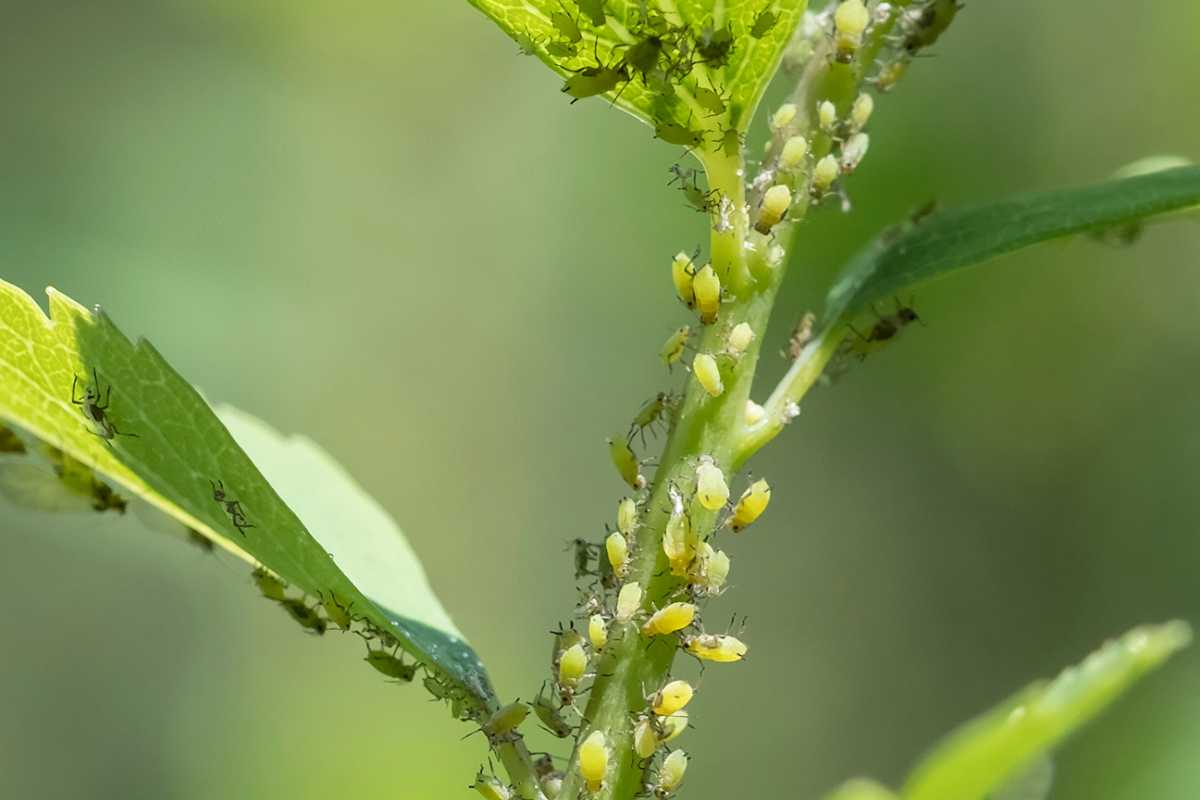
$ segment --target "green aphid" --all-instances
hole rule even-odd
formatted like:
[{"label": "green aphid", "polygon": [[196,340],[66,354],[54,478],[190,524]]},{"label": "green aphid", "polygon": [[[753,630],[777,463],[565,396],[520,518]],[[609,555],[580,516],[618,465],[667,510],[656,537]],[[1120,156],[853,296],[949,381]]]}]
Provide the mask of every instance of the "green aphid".
[{"label": "green aphid", "polygon": [[709,116],[717,116],[725,113],[727,109],[726,98],[722,97],[718,92],[711,88],[697,86],[693,93],[694,98],[699,105],[705,110],[710,112]]},{"label": "green aphid", "polygon": [[287,599],[285,594],[286,584],[263,568],[259,567],[252,572],[252,578],[263,597],[278,602],[283,602]]},{"label": "green aphid", "polygon": [[724,66],[727,62],[734,43],[732,32],[727,26],[719,29],[708,27],[702,30],[695,42],[695,51],[703,62],[710,66],[717,67]]},{"label": "green aphid", "polygon": [[292,618],[306,630],[317,635],[323,635],[327,628],[327,621],[319,615],[315,607],[308,607],[303,598],[294,598],[281,600],[279,603]]},{"label": "green aphid", "polygon": [[214,541],[205,536],[193,529],[187,528],[187,541],[205,553],[214,553],[216,545]]},{"label": "green aphid", "polygon": [[662,38],[656,35],[651,35],[637,42],[626,51],[623,62],[627,66],[634,72],[641,74],[643,78],[643,83],[647,81],[646,75],[655,70],[664,47],[664,42]]},{"label": "green aphid", "polygon": [[764,10],[757,15],[749,31],[750,35],[755,38],[761,38],[769,33],[775,26],[779,19],[779,15],[770,11]]},{"label": "green aphid", "polygon": [[704,143],[704,133],[674,122],[666,123],[660,122],[655,125],[655,137],[669,143],[692,149],[699,147]]},{"label": "green aphid", "polygon": [[656,396],[646,403],[634,418],[631,425],[627,440],[631,442],[634,436],[640,435],[644,446],[644,434],[648,428],[653,434],[659,426],[668,424],[667,420],[674,408],[675,400],[674,396],[667,392],[660,392]]},{"label": "green aphid", "polygon": [[577,538],[570,541],[569,546],[573,548],[573,556],[575,575],[576,579],[593,574],[591,567],[591,559],[598,551],[598,546],[581,538]]},{"label": "green aphid", "polygon": [[731,158],[735,156],[739,153],[744,142],[744,137],[735,127],[730,127],[720,134],[719,146],[726,156]]},{"label": "green aphid", "polygon": [[122,514],[126,513],[127,507],[127,501],[106,484],[93,477],[92,482],[93,486],[92,495],[92,508],[99,513],[109,510],[114,510]]},{"label": "green aphid", "polygon": [[548,698],[544,693],[545,689],[545,683],[532,704],[534,711],[538,718],[549,732],[557,738],[567,738],[573,734],[574,729],[563,716],[560,709],[554,702],[552,698]]},{"label": "green aphid", "polygon": [[582,13],[589,19],[593,26],[598,27],[605,25],[606,21],[605,0],[577,0],[577,4]]},{"label": "green aphid", "polygon": [[353,603],[347,604],[342,603],[335,593],[330,590],[329,597],[321,600],[327,619],[344,632],[350,629],[354,618],[350,611]]},{"label": "green aphid", "polygon": [[527,29],[514,34],[514,38],[518,46],[520,55],[534,55],[537,50],[537,42]]},{"label": "green aphid", "polygon": [[555,57],[565,59],[574,57],[577,53],[577,46],[571,43],[560,41],[552,41],[546,45],[547,53]]},{"label": "green aphid", "polygon": [[405,663],[402,658],[380,650],[370,650],[364,660],[380,673],[390,678],[407,683],[413,680],[419,666],[417,662]]},{"label": "green aphid", "polygon": [[635,490],[640,490],[646,487],[646,478],[641,473],[641,466],[634,452],[628,442],[623,438],[613,438],[608,440],[611,459],[621,478],[625,483]]},{"label": "green aphid", "polygon": [[709,212],[719,204],[720,192],[716,189],[705,191],[698,186],[698,170],[685,170],[677,164],[673,164],[670,170],[675,176],[668,182],[668,186],[674,185],[678,182],[680,191],[684,194],[686,202],[697,211],[705,213]]},{"label": "green aphid", "polygon": [[582,33],[576,20],[569,15],[564,6],[562,11],[552,12],[550,22],[563,38],[569,42],[575,44],[582,42]]},{"label": "green aphid", "polygon": [[432,675],[427,675],[423,680],[423,684],[426,690],[432,695],[434,700],[445,700],[449,698],[451,694],[450,688],[446,686],[436,677]]},{"label": "green aphid", "polygon": [[26,448],[23,441],[10,429],[0,423],[0,453],[17,454],[22,454],[26,452]]},{"label": "green aphid", "polygon": [[679,361],[684,352],[691,333],[691,326],[685,325],[674,331],[664,344],[659,353],[661,359],[669,370]]},{"label": "green aphid", "polygon": [[573,98],[572,103],[576,102],[580,99],[601,95],[618,87],[622,83],[628,81],[628,74],[623,65],[616,67],[599,66],[583,68],[566,80],[561,91],[568,94]]},{"label": "green aphid", "polygon": [[933,45],[949,26],[958,12],[964,6],[957,0],[931,0],[924,7],[915,12],[914,22],[904,40],[904,48],[911,54]]}]

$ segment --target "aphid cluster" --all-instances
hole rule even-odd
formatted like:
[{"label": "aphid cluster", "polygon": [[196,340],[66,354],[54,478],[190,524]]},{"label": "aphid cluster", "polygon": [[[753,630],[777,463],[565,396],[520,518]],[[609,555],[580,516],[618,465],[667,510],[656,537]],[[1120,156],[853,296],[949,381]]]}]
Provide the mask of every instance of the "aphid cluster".
[{"label": "aphid cluster", "polygon": [[248,521],[244,508],[239,500],[229,497],[222,480],[210,480],[213,500],[218,503],[229,517],[231,523],[239,533],[245,536],[246,529],[257,527]]}]

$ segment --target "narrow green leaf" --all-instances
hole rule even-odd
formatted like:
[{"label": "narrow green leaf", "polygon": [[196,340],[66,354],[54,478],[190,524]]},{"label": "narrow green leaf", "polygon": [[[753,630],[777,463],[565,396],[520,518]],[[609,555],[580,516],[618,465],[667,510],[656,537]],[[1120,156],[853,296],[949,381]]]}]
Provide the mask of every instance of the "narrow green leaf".
[{"label": "narrow green leaf", "polygon": [[1007,781],[989,796],[989,800],[1046,800],[1049,796],[1053,784],[1054,772],[1053,762],[1048,755],[1044,754],[1036,758],[1025,770]]},{"label": "narrow green leaf", "polygon": [[934,213],[925,219],[885,231],[849,262],[827,296],[825,319],[829,321],[858,314],[875,301],[895,295],[908,287],[1043,241],[1079,233],[1113,233],[1126,240],[1137,234],[1139,223],[1153,217],[1200,205],[1200,166],[1175,168],[1075,189],[1030,194],[979,207]]},{"label": "narrow green leaf", "polygon": [[[0,418],[18,426],[251,563],[261,563],[312,598],[330,596],[401,641],[403,647],[484,703],[493,696],[483,664],[462,638],[431,591],[418,562],[395,525],[329,457],[305,439],[285,440],[250,418],[228,409],[224,414],[230,427],[278,482],[278,489],[307,517],[307,528],[262,474],[204,400],[146,341],[130,342],[101,311],[94,314],[50,288],[50,319],[25,292],[0,280]],[[86,419],[75,400],[97,382],[107,405],[104,419],[120,433],[109,441],[96,434],[104,428]],[[239,521],[214,497],[213,483],[219,481],[245,514]]]},{"label": "narrow green leaf", "polygon": [[902,792],[903,800],[980,800],[1034,765],[1034,761],[1062,742],[1068,735],[1101,712],[1136,681],[1187,644],[1192,634],[1184,622],[1171,622],[1163,625],[1138,627],[1117,640],[1108,642],[1077,666],[1066,669],[1056,679],[1034,683],[994,709],[954,731],[915,767]]}]

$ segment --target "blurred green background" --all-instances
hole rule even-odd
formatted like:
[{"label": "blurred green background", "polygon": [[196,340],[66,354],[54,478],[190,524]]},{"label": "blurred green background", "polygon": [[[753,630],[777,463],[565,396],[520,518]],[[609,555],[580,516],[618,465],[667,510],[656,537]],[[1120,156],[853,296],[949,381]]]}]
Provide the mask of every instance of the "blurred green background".
[{"label": "blurred green background", "polygon": [[[129,334],[143,334],[209,395],[322,442],[406,528],[444,602],[486,660],[502,693],[530,698],[546,671],[549,631],[575,599],[565,538],[599,533],[621,493],[602,442],[666,381],[653,354],[684,316],[666,278],[670,255],[701,242],[703,223],[664,182],[678,151],[597,100],[568,106],[555,78],[464,2],[54,1],[9,9],[0,36],[0,275],[39,296],[47,283],[107,310]],[[1044,247],[918,291],[918,309],[928,324],[809,400],[799,421],[751,466],[777,487],[768,517],[734,546],[733,588],[710,612],[748,614],[752,659],[707,672],[685,745],[692,755],[686,797],[813,796],[854,773],[894,782],[934,738],[1036,676],[1050,674],[1133,624],[1179,616],[1200,622],[1196,394],[1200,387],[1200,225],[1158,226],[1131,250],[1078,240]],[[88,516],[54,519],[3,509],[0,796],[7,798],[376,798],[464,796],[484,749],[417,687],[390,686],[358,661],[363,645],[350,637],[312,640],[252,590],[244,566],[154,537],[126,518]],[[856,214],[819,213],[808,226],[769,349],[774,350],[833,269],[866,237],[932,197],[957,205],[1018,190],[1087,182],[1147,153],[1198,157],[1197,4],[1051,3],[970,3],[954,29],[875,112],[871,155],[851,185]],[[1200,796],[1200,650],[1194,647],[1061,752],[1056,799]],[[764,381],[783,372],[783,359],[770,357]]]}]

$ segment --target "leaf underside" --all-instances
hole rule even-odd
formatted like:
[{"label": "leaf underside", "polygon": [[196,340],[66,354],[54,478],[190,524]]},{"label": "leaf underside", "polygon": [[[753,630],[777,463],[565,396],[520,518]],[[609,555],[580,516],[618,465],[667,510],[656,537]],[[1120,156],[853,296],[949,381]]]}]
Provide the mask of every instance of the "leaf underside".
[{"label": "leaf underside", "polygon": [[[134,345],[99,309],[95,314],[49,288],[49,319],[25,291],[0,280],[0,419],[13,423],[250,563],[261,564],[313,598],[335,597],[355,615],[398,638],[402,647],[485,704],[493,695],[484,666],[459,633],[429,587],[421,567],[397,527],[327,454],[305,439],[286,439],[247,415],[226,408],[220,420],[207,403],[144,339]],[[73,401],[97,381],[104,396],[112,392],[104,418],[122,434],[106,441]],[[239,532],[226,508],[212,497],[216,480],[241,504],[248,526]],[[247,454],[249,450],[276,483],[272,486]],[[307,526],[288,503],[304,516]]]}]

